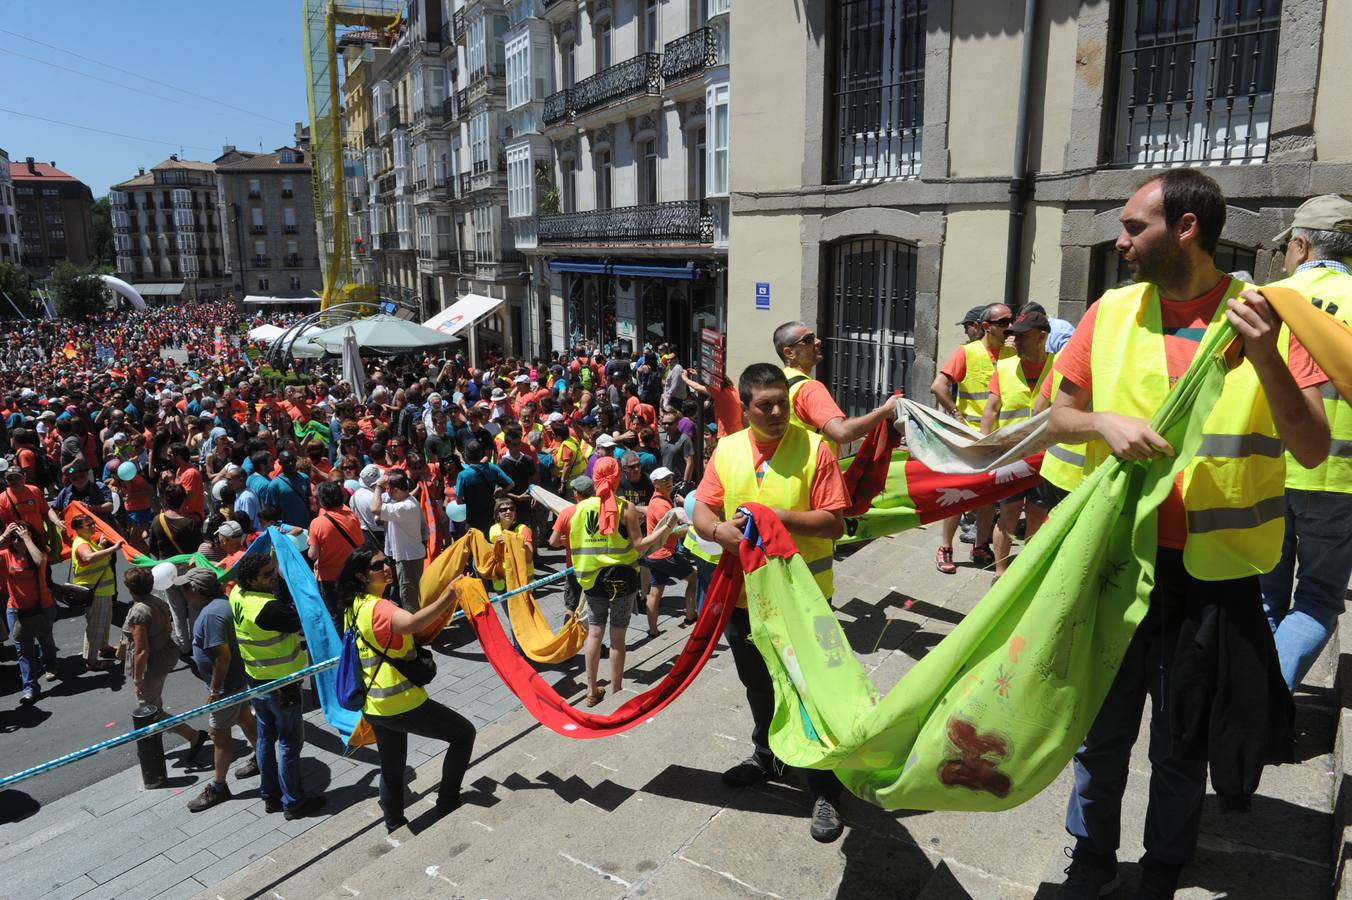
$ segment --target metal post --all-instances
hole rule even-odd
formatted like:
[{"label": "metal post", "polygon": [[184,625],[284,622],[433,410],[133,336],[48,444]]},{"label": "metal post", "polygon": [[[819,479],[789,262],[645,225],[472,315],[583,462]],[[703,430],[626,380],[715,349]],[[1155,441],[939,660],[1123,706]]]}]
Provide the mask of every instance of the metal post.
[{"label": "metal post", "polygon": [[[167,778],[167,770],[161,733],[156,733],[137,741],[137,755],[141,770],[144,787],[148,789],[161,787]],[[160,717],[161,709],[149,704],[141,704],[133,712],[133,728],[140,729],[152,724]]]}]

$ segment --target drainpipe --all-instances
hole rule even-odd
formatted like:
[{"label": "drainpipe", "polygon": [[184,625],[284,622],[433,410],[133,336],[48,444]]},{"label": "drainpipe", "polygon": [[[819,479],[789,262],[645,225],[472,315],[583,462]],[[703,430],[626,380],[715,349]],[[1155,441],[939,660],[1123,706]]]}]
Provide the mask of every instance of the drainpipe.
[{"label": "drainpipe", "polygon": [[1025,0],[1022,51],[1012,173],[1009,185],[1009,220],[1005,278],[1004,303],[1012,309],[1018,309],[1017,295],[1022,267],[1022,246],[1025,212],[1031,186],[1028,176],[1027,163],[1029,132],[1029,100],[1035,44],[1035,34],[1038,6],[1038,0]]}]

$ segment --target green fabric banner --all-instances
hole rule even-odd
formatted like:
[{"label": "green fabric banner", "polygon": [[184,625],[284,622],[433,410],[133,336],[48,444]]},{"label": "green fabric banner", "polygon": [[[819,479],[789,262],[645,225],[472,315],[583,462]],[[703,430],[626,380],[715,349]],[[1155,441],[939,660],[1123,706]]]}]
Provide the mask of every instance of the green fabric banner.
[{"label": "green fabric banner", "polygon": [[1110,459],[1054,510],[1051,518],[979,604],[884,696],[877,692],[801,558],[771,559],[745,577],[754,640],[773,676],[777,701],[769,739],[775,755],[793,766],[833,769],[852,793],[889,809],[996,811],[1012,807],[1034,796],[1061,772],[1088,731],[1147,606],[1154,581],[1156,510],[1199,445],[1203,422],[1219,396],[1225,372],[1223,350],[1235,334],[1227,324],[1207,339],[1151,424],[1177,450],[1177,456],[1139,464]]}]

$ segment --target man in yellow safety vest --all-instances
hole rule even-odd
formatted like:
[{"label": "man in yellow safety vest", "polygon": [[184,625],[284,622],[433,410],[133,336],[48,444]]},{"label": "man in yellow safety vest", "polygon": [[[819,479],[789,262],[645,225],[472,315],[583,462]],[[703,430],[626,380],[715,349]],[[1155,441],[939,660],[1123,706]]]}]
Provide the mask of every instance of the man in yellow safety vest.
[{"label": "man in yellow safety vest", "polygon": [[[254,687],[292,674],[310,665],[308,655],[301,642],[301,623],[295,606],[277,598],[277,564],[271,553],[244,556],[235,567],[237,585],[230,591],[229,600],[237,642],[246,677]],[[304,742],[304,732],[301,684],[294,682],[251,700],[257,726],[256,758],[261,777],[260,791],[267,813],[282,811],[287,820],[305,817],[321,809],[325,803],[324,795],[305,796],[298,759]]]},{"label": "man in yellow safety vest", "polygon": [[[1344,607],[1345,590],[1352,573],[1352,456],[1352,407],[1329,383],[1322,386],[1324,411],[1330,426],[1332,440],[1328,458],[1315,469],[1304,469],[1287,458],[1285,535],[1280,563],[1260,579],[1265,609],[1274,634],[1283,678],[1294,691],[1325,645]],[[1274,239],[1279,246],[1284,245],[1287,277],[1275,285],[1293,288],[1342,322],[1352,325],[1352,275],[1346,262],[1352,259],[1352,202],[1338,195],[1324,195],[1310,199],[1297,210],[1292,226]]]},{"label": "man in yellow safety vest", "polygon": [[[1047,352],[1046,345],[1050,329],[1049,320],[1040,304],[1029,304],[1012,323],[1008,331],[1014,336],[1016,356],[1000,359],[992,376],[982,422],[982,432],[986,434],[1031,417],[1037,405],[1041,383],[1050,378],[1056,354]],[[1041,484],[1000,501],[998,526],[993,535],[996,576],[1002,575],[1008,565],[1013,533],[1022,514],[1027,518],[1026,539],[1031,540],[1045,520],[1050,506]]]},{"label": "man in yellow safety vest", "polygon": [[[989,386],[997,361],[1015,357],[1015,351],[1006,345],[1006,332],[1012,321],[1012,311],[1004,303],[993,303],[985,307],[981,318],[982,336],[959,347],[942,367],[931,384],[931,392],[938,406],[949,415],[964,421],[973,428],[980,428],[989,392]],[[990,505],[976,510],[976,529],[971,561],[982,568],[995,564],[995,555],[990,546],[995,517],[995,505]],[[957,573],[953,557],[953,540],[958,530],[959,516],[944,519],[942,526],[942,542],[935,555],[936,569],[945,574]]]},{"label": "man in yellow safety vest", "polygon": [[[737,553],[746,519],[737,510],[745,502],[757,502],[772,508],[784,523],[825,598],[833,594],[832,544],[844,531],[843,511],[848,504],[844,483],[834,452],[819,435],[791,421],[789,390],[783,370],[765,362],[749,366],[740,377],[738,389],[751,427],[721,439],[696,491],[693,525],[701,540],[721,545],[725,552]],[[774,708],[774,688],[766,665],[751,639],[751,626],[744,592],[725,630],[737,671],[745,689],[753,721],[753,756],[722,774],[729,787],[747,787],[772,776],[783,768],[769,748],[768,735]],[[815,799],[810,834],[821,842],[835,841],[843,828],[836,808],[842,785],[830,771],[806,770],[806,779]]]},{"label": "man in yellow safety vest", "polygon": [[[1086,313],[1055,364],[1063,379],[1052,405],[1051,436],[1066,443],[1085,441],[1086,473],[1111,453],[1126,461],[1156,459],[1175,451],[1148,423],[1189,365],[1205,333],[1227,318],[1239,337],[1220,397],[1206,419],[1201,447],[1159,509],[1154,585],[1148,611],[1125,652],[1112,686],[1074,761],[1074,781],[1065,824],[1077,841],[1061,897],[1099,897],[1115,886],[1121,800],[1146,694],[1151,697],[1151,768],[1139,896],[1172,897],[1180,871],[1194,853],[1207,781],[1207,760],[1181,754],[1171,736],[1170,718],[1203,704],[1211,716],[1228,698],[1197,683],[1201,674],[1234,690],[1242,683],[1254,727],[1211,736],[1226,752],[1211,765],[1233,766],[1235,757],[1266,754],[1268,724],[1290,715],[1289,695],[1264,689],[1276,676],[1276,653],[1262,612],[1258,576],[1274,567],[1281,553],[1286,466],[1281,451],[1283,443],[1299,466],[1316,466],[1327,456],[1330,437],[1318,387],[1327,379],[1298,341],[1284,337],[1280,322],[1262,296],[1217,269],[1212,258],[1227,215],[1220,186],[1198,169],[1173,168],[1151,176],[1130,196],[1121,213],[1122,230],[1115,243],[1136,283],[1106,292]],[[1205,671],[1206,663],[1193,653],[1192,677],[1172,680],[1176,655],[1188,649],[1179,636],[1200,630],[1207,607],[1224,609],[1223,638],[1234,634],[1245,643],[1223,674]]]}]

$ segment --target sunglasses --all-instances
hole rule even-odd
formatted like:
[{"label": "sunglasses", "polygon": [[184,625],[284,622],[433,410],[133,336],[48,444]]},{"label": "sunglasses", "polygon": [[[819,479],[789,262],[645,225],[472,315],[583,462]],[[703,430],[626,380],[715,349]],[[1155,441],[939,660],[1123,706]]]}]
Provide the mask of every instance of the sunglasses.
[{"label": "sunglasses", "polygon": [[384,558],[372,559],[370,566],[370,570],[380,570],[392,568],[393,560],[387,557],[382,557]]},{"label": "sunglasses", "polygon": [[1013,321],[1012,317],[1005,317],[998,319],[992,319],[987,321],[987,324],[998,326],[1009,326]]},{"label": "sunglasses", "polygon": [[815,332],[808,331],[797,340],[791,343],[787,346],[795,346],[806,343],[815,341],[817,336],[816,336]]}]

